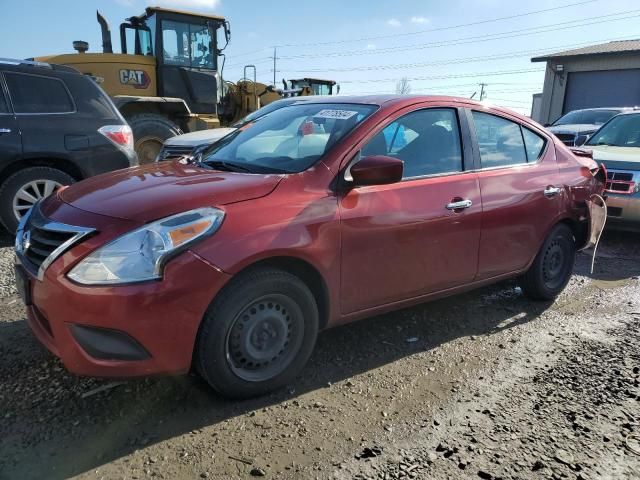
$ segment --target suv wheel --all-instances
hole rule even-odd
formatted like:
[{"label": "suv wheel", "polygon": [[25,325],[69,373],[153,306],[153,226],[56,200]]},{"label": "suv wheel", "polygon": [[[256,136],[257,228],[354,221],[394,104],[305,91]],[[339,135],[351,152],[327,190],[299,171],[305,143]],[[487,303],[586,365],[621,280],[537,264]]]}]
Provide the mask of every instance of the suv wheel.
[{"label": "suv wheel", "polygon": [[554,300],[566,286],[572,273],[575,261],[576,248],[572,230],[566,224],[558,224],[553,229],[545,241],[531,266],[522,278],[520,283],[525,294],[534,300]]},{"label": "suv wheel", "polygon": [[74,183],[74,179],[63,171],[48,167],[31,167],[18,171],[12,175],[0,185],[0,221],[10,233],[15,233],[19,222],[23,215],[38,201],[48,196],[64,185]]},{"label": "suv wheel", "polygon": [[161,115],[153,114],[140,114],[129,118],[128,122],[133,132],[135,142],[134,147],[138,157],[140,165],[149,164],[155,162],[165,140],[174,136],[182,134],[181,129],[171,121]]},{"label": "suv wheel", "polygon": [[292,381],[308,360],[314,347],[318,331],[318,310],[314,296],[306,285],[298,277],[278,269],[260,269],[240,275],[218,296],[205,315],[198,338],[194,359],[196,368],[208,383],[222,395],[233,398],[248,398],[264,394],[283,386]]}]

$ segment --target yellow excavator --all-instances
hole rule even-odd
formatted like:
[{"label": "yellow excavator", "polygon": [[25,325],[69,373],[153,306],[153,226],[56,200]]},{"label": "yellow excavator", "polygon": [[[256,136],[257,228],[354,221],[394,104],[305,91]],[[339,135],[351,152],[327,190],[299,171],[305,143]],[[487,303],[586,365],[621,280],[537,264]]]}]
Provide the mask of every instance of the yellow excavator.
[{"label": "yellow excavator", "polygon": [[[136,150],[141,164],[154,161],[163,143],[167,138],[183,133],[229,125],[251,112],[280,98],[298,95],[328,94],[337,93],[336,81],[310,78],[285,81],[282,89],[256,82],[256,66],[246,66],[244,78],[235,83],[226,82],[222,79],[220,62],[231,35],[229,22],[224,17],[149,6],[142,15],[129,18],[119,26],[121,53],[114,53],[110,28],[104,17],[97,11],[97,18],[102,32],[102,53],[88,53],[89,45],[83,41],[72,42],[77,53],[36,57],[37,61],[68,65],[95,79],[110,96],[133,130]],[[254,78],[246,78],[251,71]]]}]

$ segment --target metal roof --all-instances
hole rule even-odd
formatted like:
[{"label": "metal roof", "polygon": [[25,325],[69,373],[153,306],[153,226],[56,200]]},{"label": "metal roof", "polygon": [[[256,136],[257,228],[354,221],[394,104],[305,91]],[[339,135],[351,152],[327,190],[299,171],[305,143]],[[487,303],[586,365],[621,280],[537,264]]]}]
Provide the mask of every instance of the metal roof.
[{"label": "metal roof", "polygon": [[640,39],[631,39],[629,40],[613,41],[606,43],[589,46],[555,53],[538,57],[531,58],[531,62],[542,62],[552,59],[569,57],[595,55],[617,54],[626,53],[640,52]]},{"label": "metal roof", "polygon": [[171,13],[190,16],[207,18],[222,21],[226,20],[224,17],[212,14],[199,13],[182,10],[167,8],[156,6],[151,6],[146,8],[147,15],[151,15],[154,11]]}]

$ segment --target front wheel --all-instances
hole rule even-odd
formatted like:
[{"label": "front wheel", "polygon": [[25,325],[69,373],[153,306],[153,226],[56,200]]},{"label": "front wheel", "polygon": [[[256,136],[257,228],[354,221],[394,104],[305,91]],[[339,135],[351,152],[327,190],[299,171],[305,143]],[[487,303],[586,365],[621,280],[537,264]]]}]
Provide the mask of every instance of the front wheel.
[{"label": "front wheel", "polygon": [[261,269],[239,275],[217,298],[206,313],[199,333],[194,360],[197,370],[210,385],[224,396],[232,398],[249,398],[267,393],[283,386],[292,381],[306,363],[315,344],[318,330],[318,309],[314,296],[306,285],[298,277],[278,269]]},{"label": "front wheel", "polygon": [[525,294],[534,300],[554,300],[568,284],[575,262],[576,248],[572,230],[566,224],[559,224],[554,227],[545,241],[531,266],[521,279],[521,286]]}]

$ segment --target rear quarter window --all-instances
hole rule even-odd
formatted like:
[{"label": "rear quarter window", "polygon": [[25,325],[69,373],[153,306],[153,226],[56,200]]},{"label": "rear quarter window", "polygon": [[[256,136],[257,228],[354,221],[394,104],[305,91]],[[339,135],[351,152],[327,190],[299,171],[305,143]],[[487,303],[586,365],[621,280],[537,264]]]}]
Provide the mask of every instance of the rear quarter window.
[{"label": "rear quarter window", "polygon": [[120,119],[119,113],[111,100],[104,91],[93,79],[88,76],[74,75],[65,75],[64,80],[73,96],[78,112],[88,114],[95,118],[110,120]]},{"label": "rear quarter window", "polygon": [[5,77],[11,98],[15,113],[22,114],[45,114],[70,113],[75,111],[75,106],[63,81],[57,78],[10,72],[6,72]]}]

